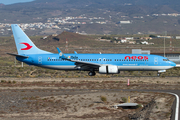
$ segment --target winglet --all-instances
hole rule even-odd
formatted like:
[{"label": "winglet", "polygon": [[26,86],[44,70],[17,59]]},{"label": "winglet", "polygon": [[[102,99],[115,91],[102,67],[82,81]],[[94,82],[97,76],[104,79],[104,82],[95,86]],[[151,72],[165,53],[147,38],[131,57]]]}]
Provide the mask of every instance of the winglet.
[{"label": "winglet", "polygon": [[61,51],[57,46],[58,53],[62,52]]},{"label": "winglet", "polygon": [[74,54],[77,54],[76,50],[75,52],[74,50]]},{"label": "winglet", "polygon": [[63,59],[67,59],[67,58],[57,46],[57,49],[60,57]]}]

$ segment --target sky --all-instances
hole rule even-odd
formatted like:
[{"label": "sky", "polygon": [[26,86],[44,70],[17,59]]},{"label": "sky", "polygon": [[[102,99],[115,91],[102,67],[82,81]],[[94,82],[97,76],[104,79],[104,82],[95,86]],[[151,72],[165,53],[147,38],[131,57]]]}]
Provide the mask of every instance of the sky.
[{"label": "sky", "polygon": [[14,4],[15,3],[26,2],[30,2],[35,0],[0,0],[0,3],[2,3],[6,5]]}]

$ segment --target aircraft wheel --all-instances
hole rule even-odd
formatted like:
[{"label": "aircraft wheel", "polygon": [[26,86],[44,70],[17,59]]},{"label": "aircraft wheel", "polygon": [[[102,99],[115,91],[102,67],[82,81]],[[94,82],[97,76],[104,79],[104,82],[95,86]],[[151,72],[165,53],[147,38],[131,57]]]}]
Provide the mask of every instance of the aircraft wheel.
[{"label": "aircraft wheel", "polygon": [[160,77],[160,73],[158,73],[157,76]]},{"label": "aircraft wheel", "polygon": [[88,74],[89,76],[93,76],[97,74],[93,71],[92,73],[91,70]]}]

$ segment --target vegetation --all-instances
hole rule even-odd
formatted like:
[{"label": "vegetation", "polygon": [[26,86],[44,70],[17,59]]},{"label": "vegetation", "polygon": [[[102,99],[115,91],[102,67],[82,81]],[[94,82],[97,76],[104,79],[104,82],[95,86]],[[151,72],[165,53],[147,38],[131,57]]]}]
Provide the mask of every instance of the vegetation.
[{"label": "vegetation", "polygon": [[142,106],[142,104],[138,104],[137,107],[137,108],[141,108]]},{"label": "vegetation", "polygon": [[[133,76],[137,77],[146,76],[151,76],[149,77],[157,76],[157,72],[155,71],[121,71],[121,73],[119,74],[113,74],[115,75],[109,74],[110,75],[102,74],[98,74],[98,71],[96,76],[88,76],[88,71],[71,71],[55,70],[43,68],[32,66],[23,65],[25,66],[23,67],[20,66],[22,65],[17,65],[16,67],[12,65],[10,66],[12,67],[6,66],[8,67],[1,66],[0,69],[0,76],[3,77],[17,77],[19,78],[24,77],[28,77],[32,78],[37,77],[46,77],[63,78],[77,78],[82,77],[86,78],[90,77],[97,78],[101,78],[118,77]],[[161,77],[171,76],[175,76],[179,77],[180,75],[180,68],[173,68],[168,70],[164,73],[161,74]]]},{"label": "vegetation", "polygon": [[150,37],[154,38],[158,36],[154,35],[149,35],[149,37]]},{"label": "vegetation", "polygon": [[[179,16],[175,17],[165,16],[154,16],[151,14],[165,13],[163,14],[172,13],[180,13],[179,1],[175,0],[172,2],[161,0],[154,2],[150,2],[147,0],[143,1],[143,3],[137,0],[132,1],[128,4],[132,4],[130,6],[124,1],[112,0],[114,1],[102,0],[86,0],[82,2],[81,0],[71,1],[66,1],[68,2],[63,1],[53,0],[46,0],[46,2],[42,0],[36,0],[29,3],[9,5],[7,6],[0,6],[0,23],[27,23],[46,22],[48,18],[75,16],[97,17],[101,17],[105,18],[108,22],[108,24],[97,24],[75,25],[69,25],[72,26],[71,31],[76,31],[76,27],[79,26],[79,31],[87,31],[88,33],[101,34],[110,34],[114,33],[119,34],[127,34],[131,33],[137,34],[137,32],[142,31],[145,33],[148,33],[148,31],[153,31],[161,33],[162,31],[167,30],[171,31],[171,33],[179,33]],[[124,15],[128,18],[128,19],[134,23],[126,25],[115,24],[120,21]],[[111,21],[109,18],[107,14],[111,14]],[[134,19],[134,17],[139,17],[138,19]],[[148,18],[147,15],[151,15]],[[142,16],[144,18],[139,18]]]},{"label": "vegetation", "polygon": [[[16,63],[16,66],[14,66],[14,64],[13,60],[11,61],[7,60],[7,61],[2,62],[0,68],[0,76],[3,77],[17,77],[19,78],[24,77],[28,77],[32,78],[37,77],[46,77],[63,78],[77,78],[82,77],[86,78],[91,77],[91,76],[88,76],[88,71],[71,71],[55,70],[49,69],[33,66],[29,66],[25,64],[23,65],[25,66],[21,67],[21,63],[19,62]],[[136,77],[139,76],[151,76],[149,77],[157,76],[157,71],[122,71],[118,74],[113,74],[115,75],[109,74],[110,75],[102,74],[98,74],[98,71],[96,75],[97,76],[92,76],[92,77],[96,78],[100,78],[105,77],[103,78],[116,77],[134,76]],[[180,75],[180,68],[173,68],[166,71],[166,72],[161,74],[161,77],[171,76],[175,76],[179,77]]]},{"label": "vegetation", "polygon": [[106,102],[107,102],[107,98],[104,96],[102,96],[100,97],[101,101]]},{"label": "vegetation", "polygon": [[[65,45],[66,37],[68,40],[68,44],[70,47],[68,53],[73,53],[75,50],[79,53],[96,53],[100,52],[107,53],[131,53],[131,49],[135,48],[134,47],[143,49],[147,49],[147,45],[132,45],[128,44],[129,48],[125,47],[127,44],[116,44],[107,42],[101,42],[95,39],[101,36],[91,36],[84,36],[73,33],[68,32],[64,32],[56,37],[60,39],[60,41],[53,40],[51,36],[50,35],[47,39],[43,40],[41,36],[36,36],[30,37],[35,44],[40,48],[54,53],[58,53],[56,47],[60,47],[61,51],[65,51]],[[24,67],[21,67],[21,62],[15,61],[15,57],[6,54],[7,52],[10,53],[15,53],[16,49],[13,38],[11,37],[0,37],[0,45],[1,43],[0,52],[1,50],[0,59],[0,76],[7,77],[48,77],[65,78],[74,77],[72,78],[81,77],[89,77],[87,71],[65,71],[53,70],[31,66],[24,64]],[[110,75],[98,74],[93,77],[109,77],[114,76],[112,77],[134,76],[157,76],[157,72],[155,71],[121,71],[121,73],[119,74]],[[164,40],[160,38],[150,40],[156,44],[153,46],[148,46],[148,49],[155,53],[155,52],[159,52],[164,49],[160,47],[163,46]],[[180,68],[175,68],[167,70],[167,72],[161,74],[162,77],[171,76],[180,76]],[[180,45],[180,41],[173,39],[172,40],[172,46],[176,47]],[[106,38],[113,38],[117,35],[109,35],[110,36],[103,36]],[[176,48],[175,51],[180,51],[180,48]],[[166,46],[168,46],[170,42],[166,42]],[[123,35],[118,35],[116,36],[119,37],[123,37]],[[132,37],[140,37],[136,35]]]},{"label": "vegetation", "polygon": [[125,104],[127,102],[127,98],[123,97],[122,96],[122,100]]}]

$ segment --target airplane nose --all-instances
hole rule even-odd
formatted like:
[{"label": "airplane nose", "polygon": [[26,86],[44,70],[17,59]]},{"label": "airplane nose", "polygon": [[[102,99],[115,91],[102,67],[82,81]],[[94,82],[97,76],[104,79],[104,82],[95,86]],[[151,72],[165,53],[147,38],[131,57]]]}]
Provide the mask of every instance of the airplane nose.
[{"label": "airplane nose", "polygon": [[171,66],[174,66],[175,68],[176,64],[177,63],[172,62],[171,61]]}]

